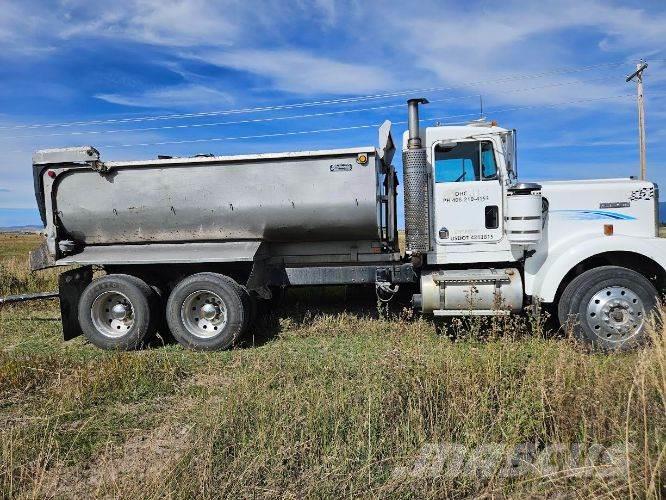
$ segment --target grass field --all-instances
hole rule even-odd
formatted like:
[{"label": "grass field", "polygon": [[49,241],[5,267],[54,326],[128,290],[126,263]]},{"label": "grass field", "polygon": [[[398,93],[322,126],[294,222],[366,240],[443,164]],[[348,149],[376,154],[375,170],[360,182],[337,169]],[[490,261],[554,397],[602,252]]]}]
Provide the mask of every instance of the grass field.
[{"label": "grass field", "polygon": [[[661,331],[653,332],[653,346],[632,354],[590,354],[565,336],[553,338],[538,318],[455,321],[443,325],[412,317],[405,311],[377,312],[372,293],[359,297],[339,290],[293,295],[262,319],[240,347],[227,352],[193,353],[167,341],[135,353],[102,352],[79,339],[62,343],[56,300],[0,309],[0,497],[61,498],[100,496],[124,498],[183,497],[433,497],[659,497],[663,489],[666,446],[666,343]],[[2,237],[0,241],[0,294],[55,289],[55,273],[34,276],[25,271],[25,251],[37,242],[34,237]],[[517,469],[508,467],[516,450],[527,453]]]}]

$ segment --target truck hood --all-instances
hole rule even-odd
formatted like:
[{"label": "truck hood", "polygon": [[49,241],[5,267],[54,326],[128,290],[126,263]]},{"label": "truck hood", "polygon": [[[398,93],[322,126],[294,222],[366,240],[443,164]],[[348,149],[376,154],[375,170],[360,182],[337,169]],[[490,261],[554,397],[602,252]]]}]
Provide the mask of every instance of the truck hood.
[{"label": "truck hood", "polygon": [[586,232],[590,231],[595,232],[602,231],[605,224],[613,224],[614,233],[635,236],[655,236],[658,217],[658,190],[655,183],[628,178],[605,179],[541,182],[543,196],[547,202],[548,210],[547,221],[549,233],[562,231],[566,233],[582,231]]}]

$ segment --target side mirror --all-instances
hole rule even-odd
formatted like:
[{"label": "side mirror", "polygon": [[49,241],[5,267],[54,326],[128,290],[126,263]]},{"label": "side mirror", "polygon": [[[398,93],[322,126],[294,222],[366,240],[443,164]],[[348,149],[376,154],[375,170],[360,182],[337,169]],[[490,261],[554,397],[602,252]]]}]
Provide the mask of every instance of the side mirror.
[{"label": "side mirror", "polygon": [[517,167],[517,150],[516,143],[517,145],[516,130],[514,129],[505,134],[502,139],[503,144],[506,169],[510,179],[517,179],[518,172]]},{"label": "side mirror", "polygon": [[518,174],[518,170],[517,157],[518,153],[517,146],[517,133],[516,129],[512,129],[510,135],[511,139],[511,143],[512,171],[513,175],[517,180]]}]

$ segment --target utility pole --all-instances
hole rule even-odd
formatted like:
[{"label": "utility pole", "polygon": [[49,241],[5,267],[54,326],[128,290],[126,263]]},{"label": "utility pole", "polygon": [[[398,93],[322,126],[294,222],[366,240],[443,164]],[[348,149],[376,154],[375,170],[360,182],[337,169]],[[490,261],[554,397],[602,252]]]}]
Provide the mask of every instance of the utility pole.
[{"label": "utility pole", "polygon": [[639,136],[640,168],[640,180],[646,180],[646,145],[645,122],[644,100],[643,73],[648,66],[648,64],[642,60],[637,65],[637,70],[626,78],[626,82],[629,82],[635,79],[637,83],[637,98],[638,114]]}]

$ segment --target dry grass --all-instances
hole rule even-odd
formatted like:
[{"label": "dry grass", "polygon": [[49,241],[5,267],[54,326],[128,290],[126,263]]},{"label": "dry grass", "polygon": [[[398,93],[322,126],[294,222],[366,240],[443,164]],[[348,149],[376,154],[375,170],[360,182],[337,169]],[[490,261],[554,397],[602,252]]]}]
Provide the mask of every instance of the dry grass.
[{"label": "dry grass", "polygon": [[41,243],[41,236],[33,234],[0,233],[0,296],[53,290],[57,289],[58,270],[49,270],[36,273],[30,272],[27,260],[27,254]]},{"label": "dry grass", "polygon": [[[664,479],[666,412],[666,334],[654,330],[652,346],[634,354],[591,355],[569,340],[548,338],[542,324],[529,317],[439,324],[392,312],[390,316],[354,312],[357,302],[345,302],[343,292],[317,298],[296,294],[257,326],[246,347],[220,353],[191,353],[172,343],[133,353],[104,353],[78,340],[62,343],[55,301],[0,310],[0,496],[7,497],[278,497],[287,498],[318,497],[560,497],[659,498]],[[558,472],[504,478],[495,468],[485,475],[410,474],[424,444],[456,443],[472,451],[496,442],[507,448],[529,442],[540,452],[549,444],[614,447],[627,462],[619,475],[605,476],[603,467],[571,467],[566,457],[553,456]]]},{"label": "dry grass", "polygon": [[0,232],[0,260],[17,257],[23,259],[25,259],[27,253],[31,250],[35,248],[41,243],[42,237],[37,234],[11,233],[4,233]]}]

